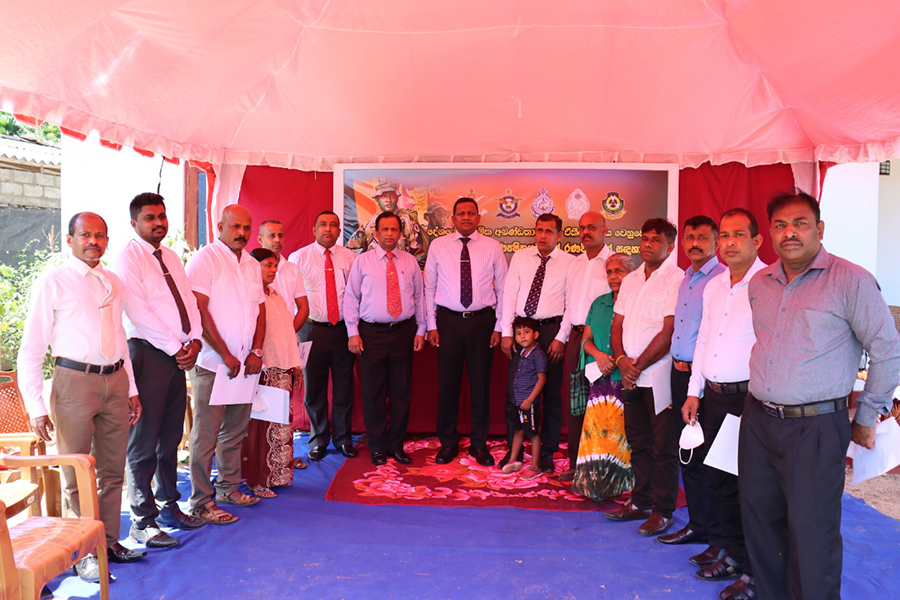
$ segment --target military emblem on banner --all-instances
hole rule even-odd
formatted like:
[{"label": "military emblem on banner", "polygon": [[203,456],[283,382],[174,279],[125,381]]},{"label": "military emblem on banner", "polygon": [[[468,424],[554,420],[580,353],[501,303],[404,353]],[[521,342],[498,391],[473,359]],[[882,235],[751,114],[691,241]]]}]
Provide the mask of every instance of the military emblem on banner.
[{"label": "military emblem on banner", "polygon": [[550,213],[554,213],[554,204],[552,198],[545,188],[541,188],[539,193],[535,197],[532,202],[532,213],[535,219],[544,214]]},{"label": "military emblem on banner", "polygon": [[522,216],[518,211],[518,205],[523,199],[514,197],[511,189],[508,187],[503,197],[493,199],[498,202],[500,211],[496,216],[506,219],[511,219]]},{"label": "military emblem on banner", "polygon": [[604,216],[608,220],[613,220],[621,218],[626,214],[625,201],[620,197],[618,192],[609,192],[606,198],[601,203],[601,210]]},{"label": "military emblem on banner", "polygon": [[566,206],[567,215],[569,220],[578,221],[590,208],[589,200],[582,190],[576,188],[570,195],[566,201],[565,208]]}]

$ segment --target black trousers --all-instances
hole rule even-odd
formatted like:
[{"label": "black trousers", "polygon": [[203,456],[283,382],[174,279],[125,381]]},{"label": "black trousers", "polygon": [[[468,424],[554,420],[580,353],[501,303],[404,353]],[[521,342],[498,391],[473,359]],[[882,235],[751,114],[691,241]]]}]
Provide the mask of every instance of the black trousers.
[{"label": "black trousers", "polygon": [[637,388],[641,392],[634,402],[624,404],[624,417],[626,437],[632,450],[631,460],[636,482],[632,491],[632,502],[641,509],[650,509],[667,518],[672,516],[676,506],[678,486],[678,442],[683,422],[678,414],[677,420],[671,407],[664,410],[659,414],[655,414],[653,388]]},{"label": "black trousers", "polygon": [[766,414],[748,395],[742,417],[739,442],[739,482],[740,504],[747,548],[759,598],[768,600],[791,599],[839,599],[842,567],[841,502],[845,479],[845,459],[852,429],[846,411],[804,418],[778,419]]},{"label": "black trousers", "polygon": [[403,450],[403,441],[408,429],[412,376],[413,344],[417,326],[413,318],[393,327],[361,321],[358,326],[364,349],[360,357],[360,372],[363,389],[363,413],[370,451],[374,454]]},{"label": "black trousers", "polygon": [[486,310],[468,318],[439,306],[436,314],[437,328],[441,342],[437,349],[438,365],[438,411],[436,427],[442,447],[458,447],[459,441],[458,422],[463,371],[464,366],[469,380],[471,404],[471,448],[475,450],[486,447],[490,420],[490,380],[494,351],[490,346],[490,339],[495,327],[496,317],[494,310]]},{"label": "black trousers", "polygon": [[126,473],[133,521],[140,526],[145,526],[156,519],[159,513],[157,503],[166,506],[174,505],[181,497],[177,487],[177,448],[182,439],[186,405],[186,386],[185,371],[179,369],[174,358],[143,340],[133,338],[127,341],[135,379],[142,405],[142,415],[138,422],[129,428]]},{"label": "black trousers", "polygon": [[[712,438],[707,437],[704,430],[705,443],[689,452],[681,452],[680,459],[681,471],[688,511],[689,519],[688,526],[702,538],[708,538],[712,529],[710,520],[711,516],[709,485],[707,473],[707,467],[703,464],[709,446],[712,442]],[[686,400],[691,373],[679,371],[673,367],[671,373],[672,404],[674,412],[671,417],[679,421],[678,427],[683,428],[684,424],[681,415],[682,408]],[[702,417],[705,407],[705,398],[701,398],[699,413]],[[681,463],[687,456],[691,456],[688,464]],[[720,547],[722,546],[711,539],[710,544]]]},{"label": "black trousers", "polygon": [[[741,565],[742,572],[751,573],[744,538],[740,507],[738,477],[724,471],[703,465],[706,472],[709,487],[711,519],[711,544],[725,549],[732,558]],[[746,394],[736,394],[724,395],[716,393],[707,384],[702,401],[702,410],[699,414],[699,421],[703,430],[705,442],[702,447],[706,448],[711,447],[728,413],[740,417],[743,412]]]},{"label": "black trousers", "polygon": [[564,357],[563,399],[566,404],[567,436],[567,445],[569,464],[569,468],[574,469],[576,465],[584,419],[584,414],[578,415],[572,415],[570,383],[570,375],[578,368],[580,357],[583,335],[583,328],[579,330],[573,328],[566,346]]},{"label": "black trousers", "polygon": [[[548,362],[547,379],[541,395],[541,402],[543,414],[540,430],[541,450],[541,455],[551,455],[559,449],[563,416],[562,399],[562,385],[564,377],[564,359],[554,363],[549,362],[549,346],[559,331],[560,323],[550,323],[538,326],[539,337],[537,341],[542,350],[548,354]],[[518,364],[518,346],[514,345],[515,351],[509,365],[507,391],[507,403],[511,403],[511,397],[514,379]],[[511,448],[515,430],[515,420],[511,420],[511,413],[507,411],[506,416],[508,448]]]},{"label": "black trousers", "polygon": [[[346,326],[342,320],[335,326],[316,324],[307,321],[297,334],[300,342],[313,341],[306,367],[303,371],[305,386],[305,404],[310,423],[310,449],[323,448],[333,439],[335,447],[352,443],[351,424],[353,397],[353,369],[356,357],[349,350]],[[332,381],[332,427],[329,427],[329,414],[328,397],[329,373]]]}]

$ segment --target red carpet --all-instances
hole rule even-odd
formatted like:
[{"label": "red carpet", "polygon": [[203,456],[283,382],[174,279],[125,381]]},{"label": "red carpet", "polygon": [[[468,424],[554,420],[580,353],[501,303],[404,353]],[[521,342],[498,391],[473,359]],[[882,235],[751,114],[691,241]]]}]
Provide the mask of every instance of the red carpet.
[{"label": "red carpet", "polygon": [[[531,509],[574,511],[599,510],[609,511],[620,507],[627,499],[627,494],[601,504],[569,492],[569,485],[559,480],[556,474],[547,474],[530,481],[522,480],[517,473],[505,474],[497,467],[483,467],[467,454],[468,440],[461,440],[460,453],[455,461],[445,465],[435,465],[434,457],[440,447],[437,437],[411,440],[405,444],[405,450],[413,460],[410,465],[402,465],[389,458],[386,465],[374,467],[367,444],[358,444],[359,456],[354,459],[347,459],[336,474],[326,494],[328,500],[374,505],[378,504],[482,507],[501,506]],[[488,447],[497,462],[502,458],[506,449],[505,441],[488,441]],[[563,444],[562,451],[555,456],[557,474],[567,468],[568,462]],[[679,491],[678,506],[684,506],[683,491]],[[526,461],[531,459],[526,453]]]}]

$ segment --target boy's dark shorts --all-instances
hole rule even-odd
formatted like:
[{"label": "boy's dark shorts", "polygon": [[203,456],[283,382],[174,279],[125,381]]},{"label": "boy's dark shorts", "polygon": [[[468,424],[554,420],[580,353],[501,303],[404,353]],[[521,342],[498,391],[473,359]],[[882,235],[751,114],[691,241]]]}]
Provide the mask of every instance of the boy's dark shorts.
[{"label": "boy's dark shorts", "polygon": [[535,402],[528,411],[523,411],[511,403],[508,403],[508,412],[516,412],[516,418],[511,420],[515,422],[514,431],[522,430],[525,436],[530,438],[539,435],[541,416],[541,407],[540,402]]}]

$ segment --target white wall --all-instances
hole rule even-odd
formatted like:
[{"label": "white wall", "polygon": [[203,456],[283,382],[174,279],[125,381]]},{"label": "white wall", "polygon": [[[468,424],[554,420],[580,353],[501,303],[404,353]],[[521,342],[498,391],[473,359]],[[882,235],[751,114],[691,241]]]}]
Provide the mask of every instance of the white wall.
[{"label": "white wall", "polygon": [[824,244],[828,252],[849,260],[876,274],[878,247],[877,225],[879,217],[879,186],[878,163],[848,163],[829,168],[825,180],[821,202],[821,216],[825,223]]},{"label": "white wall", "polygon": [[875,273],[887,302],[891,305],[900,305],[900,253],[898,253],[898,241],[900,222],[900,159],[892,159],[891,164],[891,176],[879,176],[879,206],[877,226],[877,265]]},{"label": "white wall", "polygon": [[[77,212],[88,211],[99,213],[108,223],[110,240],[107,255],[120,251],[133,235],[128,210],[129,201],[136,195],[143,192],[156,192],[160,179],[161,156],[144,157],[128,147],[118,151],[100,146],[98,135],[92,134],[83,142],[68,136],[62,137],[61,212],[61,231],[67,232],[69,219]],[[176,165],[166,162],[162,169],[160,193],[166,200],[170,231],[184,227],[184,184],[183,165]]]}]

